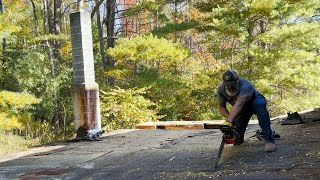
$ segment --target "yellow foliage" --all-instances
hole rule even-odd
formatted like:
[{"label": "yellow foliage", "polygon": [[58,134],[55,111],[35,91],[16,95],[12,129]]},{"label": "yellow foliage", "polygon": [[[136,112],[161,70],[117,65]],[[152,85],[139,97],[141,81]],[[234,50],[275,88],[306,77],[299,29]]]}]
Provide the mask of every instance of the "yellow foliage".
[{"label": "yellow foliage", "polygon": [[266,16],[270,14],[272,11],[275,5],[276,1],[272,0],[273,1],[267,0],[254,0],[251,4],[251,13],[255,14],[255,13],[257,14],[266,15]]},{"label": "yellow foliage", "polygon": [[71,42],[67,42],[61,49],[61,52],[63,59],[70,59],[71,61],[72,53],[72,49]]},{"label": "yellow foliage", "polygon": [[22,123],[20,122],[19,121],[19,117],[15,115],[8,114],[4,112],[0,113],[0,127],[6,130],[18,129],[23,130],[25,129]]},{"label": "yellow foliage", "polygon": [[117,79],[126,78],[124,77],[129,76],[133,74],[134,72],[132,70],[126,69],[111,69],[104,72],[105,76],[111,76]]},{"label": "yellow foliage", "polygon": [[1,15],[0,16],[0,31],[5,32],[10,32],[8,33],[16,32],[22,29],[21,28],[21,27],[17,25],[17,23],[18,21],[26,18],[22,13],[17,13],[20,11],[24,10],[25,8],[25,3],[21,0],[16,0],[14,1],[10,1],[10,3],[6,3],[6,8],[3,14]]},{"label": "yellow foliage", "polygon": [[27,106],[32,104],[36,104],[40,102],[41,101],[33,96],[34,95],[23,93],[19,93],[7,91],[1,91],[0,94],[0,106],[4,107],[8,107],[9,106],[16,109],[21,109]]},{"label": "yellow foliage", "polygon": [[7,91],[0,91],[0,128],[7,130],[11,130],[16,129],[25,130],[25,128],[24,124],[27,124],[31,120],[30,116],[24,113],[16,111],[22,109],[23,109],[32,104],[35,104],[40,102],[41,101],[33,96],[34,95],[23,93],[19,93]]},{"label": "yellow foliage", "polygon": [[188,19],[197,19],[202,20],[201,17],[208,16],[209,16],[209,12],[208,14],[203,14],[205,13],[201,12],[195,8],[193,8],[191,7],[188,12],[187,15]]}]

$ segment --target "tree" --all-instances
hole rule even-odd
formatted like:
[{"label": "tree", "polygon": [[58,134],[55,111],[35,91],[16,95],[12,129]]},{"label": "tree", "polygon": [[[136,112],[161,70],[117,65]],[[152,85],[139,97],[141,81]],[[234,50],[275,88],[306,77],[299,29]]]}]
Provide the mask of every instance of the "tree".
[{"label": "tree", "polygon": [[31,118],[27,111],[29,109],[30,109],[33,104],[37,104],[40,100],[29,94],[25,93],[18,93],[7,91],[0,91],[0,114],[1,118],[0,125],[0,129],[3,130],[3,129],[8,131],[11,130],[16,130],[18,129],[25,132],[28,128],[27,124],[30,120]]},{"label": "tree", "polygon": [[36,7],[34,1],[35,0],[30,0],[32,7],[33,11],[33,15],[34,25],[36,36],[39,36],[39,31],[38,20],[38,16],[36,11]]},{"label": "tree", "polygon": [[[49,0],[37,1],[32,0],[26,1],[20,1],[9,2],[6,6],[5,16],[0,15],[1,22],[0,29],[0,36],[7,38],[7,52],[5,57],[1,56],[1,89],[12,91],[27,91],[44,100],[37,106],[38,110],[34,111],[35,116],[39,118],[34,120],[49,121],[54,122],[57,131],[60,123],[58,118],[62,117],[67,118],[65,112],[70,109],[71,105],[66,106],[70,100],[70,81],[71,55],[60,57],[60,49],[68,47],[68,43],[65,42],[66,38],[61,32],[62,23],[61,19],[63,13],[68,13],[71,1],[63,1],[68,5],[62,13],[61,7],[62,1],[53,1]],[[28,76],[28,81],[22,82],[20,78]],[[60,83],[61,81],[66,82],[67,80],[69,85],[63,86]],[[42,76],[48,76],[46,80],[41,82]],[[38,67],[37,71],[33,66],[39,62]],[[50,68],[50,74],[46,73],[47,68]],[[71,116],[71,112],[67,112],[67,116]],[[48,89],[43,89],[42,86],[48,87]],[[29,3],[31,6],[24,6]],[[49,61],[46,64],[43,60]],[[43,24],[38,24],[41,20]],[[59,107],[62,104],[64,108]],[[23,72],[24,75],[18,74]],[[24,61],[29,59],[29,62]],[[19,66],[24,63],[24,66]],[[33,74],[37,72],[40,74]],[[68,77],[61,77],[62,75]],[[34,80],[38,78],[38,81]],[[43,59],[40,61],[36,60]]]},{"label": "tree", "polygon": [[[6,47],[6,40],[4,37],[2,40],[2,47],[3,55],[5,53]],[[2,0],[0,0],[0,13],[2,14],[4,12],[4,8]]]},{"label": "tree", "polygon": [[144,122],[152,121],[156,121],[162,117],[157,115],[158,111],[155,107],[154,103],[142,96],[147,92],[147,88],[137,89],[130,89],[126,90],[118,87],[108,92],[102,92],[102,108],[103,124],[104,128],[108,131],[125,128],[134,128],[138,124]]},{"label": "tree", "polygon": [[107,53],[116,59],[116,63],[120,65],[127,65],[127,67],[131,67],[133,69],[137,72],[139,68],[155,69],[159,72],[164,71],[170,71],[170,68],[175,68],[176,70],[183,69],[183,64],[188,56],[188,51],[182,48],[180,44],[176,43],[171,43],[167,40],[163,38],[158,38],[151,35],[146,36],[138,36],[134,38],[129,38],[119,39],[115,48],[111,48],[107,50]]},{"label": "tree", "polygon": [[[101,20],[100,13],[100,5],[103,1],[99,0],[101,1],[96,0],[96,5],[92,13],[95,12],[96,12],[97,20],[98,33],[99,41],[99,47],[102,63],[105,70],[108,66],[108,64],[106,60],[105,53],[105,45],[103,36],[103,32]],[[91,17],[93,17],[92,15]]]},{"label": "tree", "polygon": [[[106,10],[107,14],[105,24],[106,22],[107,32],[107,49],[109,48],[113,48],[115,45],[115,34],[114,30],[115,22],[115,15],[116,1],[114,0],[109,0],[107,1]],[[114,65],[114,61],[111,56],[107,56],[106,67],[113,67]]]},{"label": "tree", "polygon": [[173,43],[163,38],[158,38],[152,35],[138,36],[134,38],[127,38],[119,39],[115,47],[108,50],[107,53],[115,59],[115,69],[107,71],[106,76],[113,76],[116,78],[115,85],[125,89],[132,88],[148,88],[145,97],[156,103],[159,110],[159,115],[163,116],[160,120],[192,120],[209,119],[213,118],[212,107],[215,101],[212,97],[214,84],[218,83],[211,80],[208,74],[204,74],[203,68],[199,68],[200,62],[194,61],[189,56],[189,50],[182,48],[181,43]]},{"label": "tree", "polygon": [[[317,89],[314,85],[306,87],[305,83],[317,76],[314,67],[318,67],[319,60],[316,54],[318,43],[319,32],[316,30],[319,25],[309,20],[316,14],[319,7],[319,1],[306,1],[302,0],[294,1],[270,1],[242,0],[229,2],[223,1],[206,1],[198,3],[196,6],[199,11],[206,12],[206,16],[201,16],[198,22],[202,21],[201,28],[207,36],[207,43],[215,58],[226,64],[226,67],[231,67],[237,69],[241,75],[254,81],[270,98],[273,105],[279,104],[284,99],[291,99],[295,96],[303,96],[306,92],[312,93]],[[280,94],[280,101],[276,94]]]}]

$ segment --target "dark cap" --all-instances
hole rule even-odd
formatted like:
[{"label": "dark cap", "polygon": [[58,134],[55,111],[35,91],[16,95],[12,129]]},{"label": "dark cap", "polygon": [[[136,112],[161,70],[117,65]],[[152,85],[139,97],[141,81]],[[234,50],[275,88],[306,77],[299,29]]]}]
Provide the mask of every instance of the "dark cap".
[{"label": "dark cap", "polygon": [[237,72],[232,69],[228,69],[223,75],[223,83],[225,86],[234,85],[235,85],[236,82],[239,78]]}]

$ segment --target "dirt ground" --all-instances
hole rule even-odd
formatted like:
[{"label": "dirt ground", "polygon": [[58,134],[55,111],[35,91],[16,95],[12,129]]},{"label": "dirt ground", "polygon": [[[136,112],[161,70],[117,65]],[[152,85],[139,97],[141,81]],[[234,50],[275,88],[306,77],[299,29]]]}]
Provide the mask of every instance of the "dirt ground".
[{"label": "dirt ground", "polygon": [[176,130],[121,130],[106,134],[101,141],[89,142],[65,143],[37,148],[24,152],[0,156],[0,179],[102,179],[198,179],[320,179],[320,132],[320,110],[300,113],[306,123],[294,125],[281,125],[281,121],[285,116],[273,119],[272,128],[282,136],[276,142],[278,150],[271,153],[264,152],[264,142],[252,137],[259,128],[257,124],[250,124],[246,133],[246,140],[242,145],[235,147],[227,144],[220,160],[219,168],[215,169],[214,164],[221,137],[220,131],[216,129]]}]

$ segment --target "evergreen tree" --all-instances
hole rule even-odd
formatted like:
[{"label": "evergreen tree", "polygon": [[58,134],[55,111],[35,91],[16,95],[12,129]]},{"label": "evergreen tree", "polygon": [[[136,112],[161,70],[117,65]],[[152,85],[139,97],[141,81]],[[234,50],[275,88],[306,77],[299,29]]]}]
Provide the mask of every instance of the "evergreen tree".
[{"label": "evergreen tree", "polygon": [[[297,97],[302,97],[309,93],[313,94],[317,92],[318,86],[309,81],[315,80],[319,81],[319,75],[316,69],[319,67],[319,59],[317,55],[319,46],[319,24],[315,19],[320,6],[320,2],[303,0],[294,1],[280,0],[275,1],[261,0],[239,0],[235,1],[207,1],[198,3],[196,6],[198,10],[207,13],[199,18],[203,23],[201,28],[205,32],[207,39],[207,43],[215,59],[218,59],[228,67],[238,70],[241,75],[255,82],[259,89],[266,94],[268,98],[272,100],[272,109],[275,113],[284,112],[284,110],[300,110],[307,107],[280,109],[282,100],[292,100]],[[316,106],[319,104],[314,104],[308,107]]]}]

